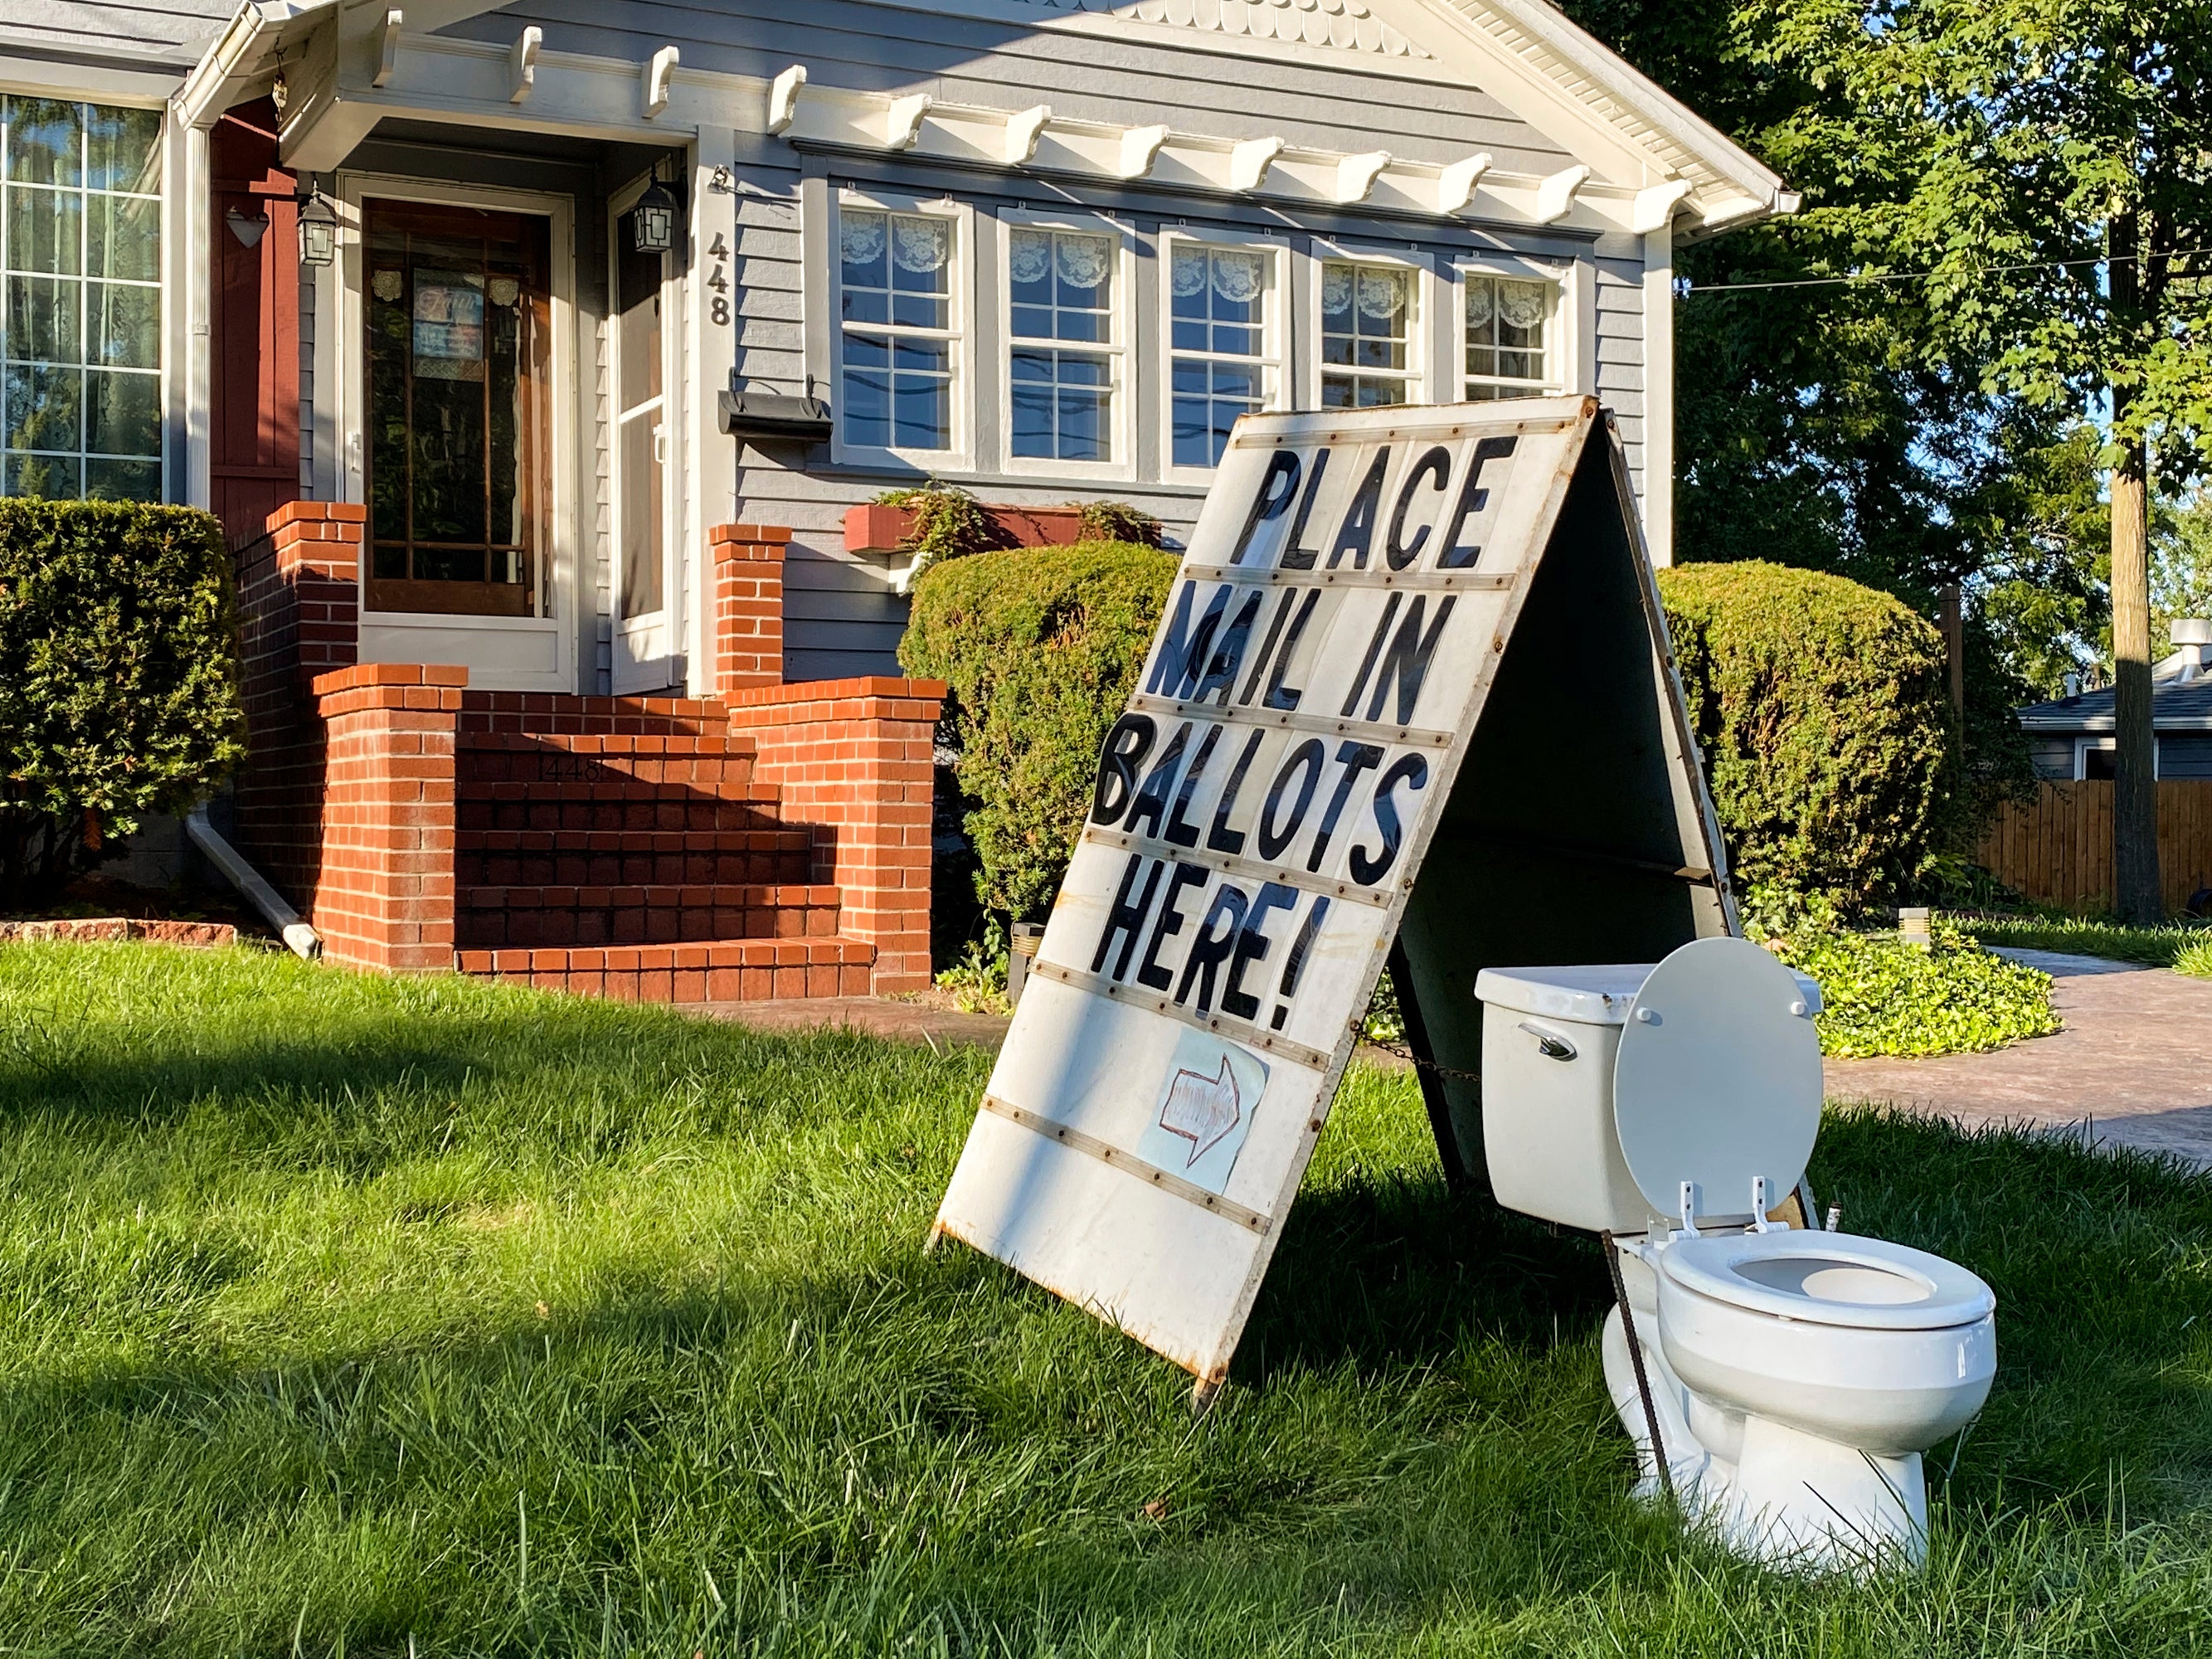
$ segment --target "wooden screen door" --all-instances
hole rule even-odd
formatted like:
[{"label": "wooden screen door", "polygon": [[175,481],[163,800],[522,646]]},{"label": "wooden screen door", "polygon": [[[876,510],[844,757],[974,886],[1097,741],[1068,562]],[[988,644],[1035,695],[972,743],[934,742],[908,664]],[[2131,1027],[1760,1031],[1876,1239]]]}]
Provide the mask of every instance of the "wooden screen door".
[{"label": "wooden screen door", "polygon": [[367,479],[372,545],[367,599],[369,610],[525,618],[550,616],[550,221],[538,216],[372,199],[364,204],[366,247]]},{"label": "wooden screen door", "polygon": [[617,694],[660,689],[679,684],[684,677],[677,600],[676,467],[671,465],[674,428],[668,394],[673,291],[672,252],[637,251],[629,208],[647,183],[641,179],[616,198],[611,215],[614,414],[612,445],[615,618],[612,660],[613,689]]}]

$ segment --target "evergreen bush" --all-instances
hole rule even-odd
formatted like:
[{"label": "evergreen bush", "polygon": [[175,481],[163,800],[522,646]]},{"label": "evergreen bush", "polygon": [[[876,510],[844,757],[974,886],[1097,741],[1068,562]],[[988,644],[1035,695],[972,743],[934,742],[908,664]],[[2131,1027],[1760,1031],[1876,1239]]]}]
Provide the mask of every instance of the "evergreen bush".
[{"label": "evergreen bush", "polygon": [[899,658],[908,673],[946,681],[951,689],[946,715],[958,754],[955,775],[973,807],[965,822],[979,860],[978,895],[987,908],[1017,920],[1041,920],[1053,901],[1087,811],[1101,745],[1131,691],[1178,564],[1178,555],[1133,543],[1085,542],[1068,546],[982,552],[933,565],[917,583]]},{"label": "evergreen bush", "polygon": [[1759,562],[1686,565],[1659,573],[1692,720],[1737,881],[1832,894],[1854,908],[1909,885],[1923,872],[1954,824],[1956,743],[1942,638],[1936,629],[1895,599],[1840,577]]},{"label": "evergreen bush", "polygon": [[218,522],[198,509],[134,504],[0,499],[0,905],[13,909],[46,902],[149,813],[186,811],[246,754],[239,645],[229,561]]}]

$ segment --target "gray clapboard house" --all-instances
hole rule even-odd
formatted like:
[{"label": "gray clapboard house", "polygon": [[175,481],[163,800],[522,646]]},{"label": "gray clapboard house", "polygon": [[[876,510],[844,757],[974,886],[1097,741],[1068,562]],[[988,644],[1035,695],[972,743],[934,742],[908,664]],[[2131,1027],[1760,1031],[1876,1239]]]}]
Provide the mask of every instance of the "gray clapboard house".
[{"label": "gray clapboard house", "polygon": [[240,538],[289,500],[367,504],[359,659],[465,665],[471,687],[574,693],[711,690],[708,532],[726,522],[785,526],[783,672],[793,681],[890,672],[904,614],[895,550],[849,545],[845,513],[889,486],[940,477],[998,503],[1118,498],[1187,529],[1240,412],[1593,391],[1619,414],[1655,553],[1669,556],[1673,250],[1796,205],[1777,176],[1539,0],[12,0],[0,18],[5,190],[5,489],[170,499],[214,506]]}]

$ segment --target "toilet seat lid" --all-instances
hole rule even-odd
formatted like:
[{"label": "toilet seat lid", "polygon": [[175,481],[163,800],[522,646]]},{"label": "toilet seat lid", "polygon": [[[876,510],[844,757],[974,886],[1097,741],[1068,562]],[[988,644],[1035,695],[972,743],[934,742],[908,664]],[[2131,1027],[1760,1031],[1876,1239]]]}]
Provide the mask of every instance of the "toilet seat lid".
[{"label": "toilet seat lid", "polygon": [[1890,1241],[1814,1231],[1716,1234],[1676,1240],[1657,1253],[1656,1270],[1681,1288],[1725,1304],[1804,1322],[1868,1330],[1942,1329],[1977,1322],[1994,1312],[1994,1291],[1971,1270],[1928,1252]]},{"label": "toilet seat lid", "polygon": [[1613,1097],[1617,1138],[1628,1171],[1656,1216],[1677,1215],[1682,1182],[1698,1183],[1700,1216],[1750,1217],[1753,1176],[1765,1176],[1769,1207],[1780,1204],[1802,1176],[1817,1135],[1823,1095],[1819,1042],[1811,1014],[1818,1008],[1788,968],[1764,949],[1741,938],[1698,939],[1678,949],[1654,968],[1638,992],[1623,1027],[1614,1067]]}]

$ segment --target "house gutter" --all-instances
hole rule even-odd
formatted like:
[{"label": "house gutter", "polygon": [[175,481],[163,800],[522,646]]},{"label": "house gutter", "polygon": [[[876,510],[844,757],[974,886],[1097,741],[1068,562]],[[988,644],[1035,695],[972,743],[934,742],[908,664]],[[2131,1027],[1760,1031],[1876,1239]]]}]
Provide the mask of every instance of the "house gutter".
[{"label": "house gutter", "polygon": [[324,945],[319,934],[234,848],[211,824],[204,805],[195,809],[185,818],[185,830],[192,841],[279,933],[286,945],[303,959],[313,960],[320,956]]}]

